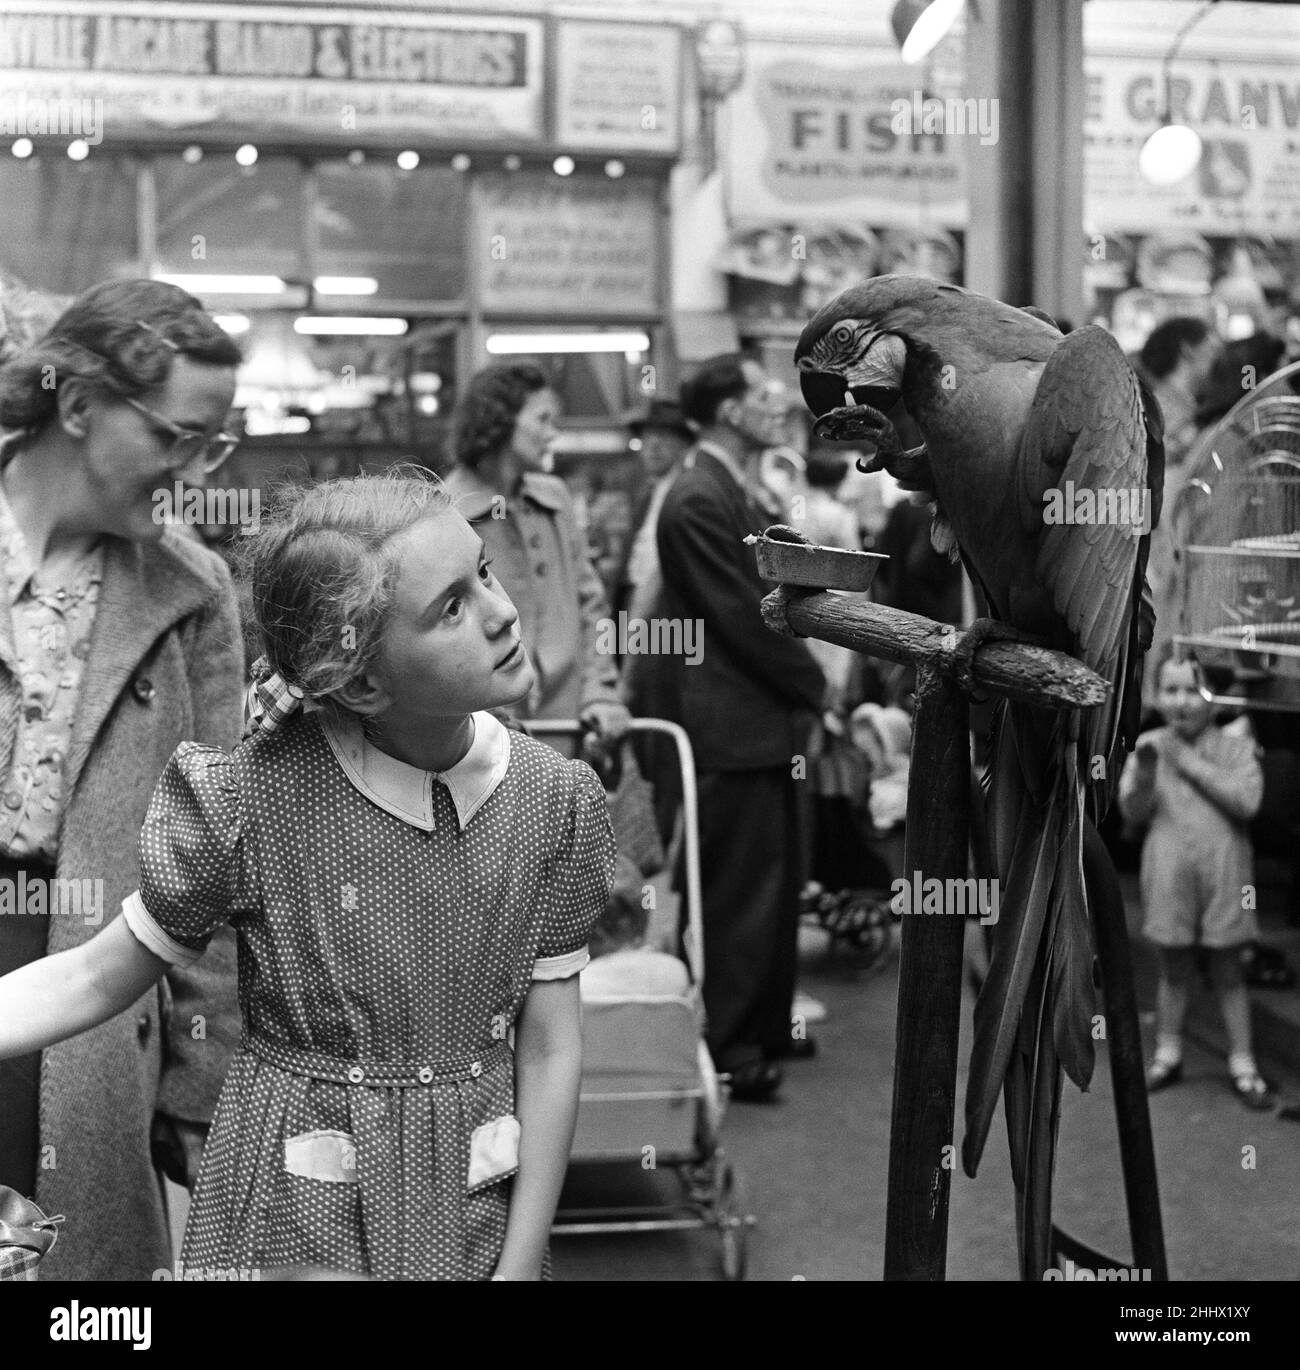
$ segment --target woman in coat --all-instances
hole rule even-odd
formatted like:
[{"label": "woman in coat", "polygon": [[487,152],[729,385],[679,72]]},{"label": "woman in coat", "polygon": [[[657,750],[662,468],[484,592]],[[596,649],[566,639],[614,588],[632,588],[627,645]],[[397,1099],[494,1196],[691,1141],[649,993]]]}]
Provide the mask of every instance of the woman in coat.
[{"label": "woman in coat", "polygon": [[548,470],[556,435],[557,399],[543,371],[529,362],[490,365],[473,377],[457,410],[454,438],[456,465],[445,480],[459,508],[483,539],[495,573],[518,610],[521,634],[538,675],[533,694],[518,710],[525,718],[580,719],[592,729],[600,743],[613,744],[625,733],[630,717],[619,696],[618,671],[612,649],[602,651],[602,639],[610,639],[607,601],[565,483]]},{"label": "woman in coat", "polygon": [[[138,885],[138,835],[154,785],[176,745],[190,739],[230,748],[239,736],[242,654],[231,576],[218,556],[166,524],[167,504],[179,480],[198,487],[235,445],[220,429],[233,397],[239,350],[196,300],[173,286],[151,281],[116,281],[97,285],[74,301],[42,339],[0,370],[0,755],[0,913],[0,970],[5,970],[90,939]],[[0,1180],[66,1221],[40,1269],[42,1279],[148,1279],[171,1264],[167,1218],[152,1155],[163,1158],[171,1177],[191,1181],[236,1034],[233,941],[193,972],[173,973],[128,1011],[88,1034],[0,1068]]]}]

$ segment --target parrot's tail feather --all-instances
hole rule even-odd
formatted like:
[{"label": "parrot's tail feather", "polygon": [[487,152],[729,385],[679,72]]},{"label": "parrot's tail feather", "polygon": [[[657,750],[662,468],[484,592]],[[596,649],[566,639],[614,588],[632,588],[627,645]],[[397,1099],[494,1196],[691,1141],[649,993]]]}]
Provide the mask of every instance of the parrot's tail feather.
[{"label": "parrot's tail feather", "polygon": [[[1055,805],[1043,816],[1027,806],[1026,819],[1000,893],[1000,915],[992,960],[975,1007],[973,1040],[966,1092],[966,1136],[963,1143],[963,1166],[969,1176],[975,1176],[1016,1036],[1029,982],[1037,960],[1056,867],[1056,851],[1060,842],[1061,814]],[[1038,819],[1037,831],[1031,824]]]},{"label": "parrot's tail feather", "polygon": [[1077,776],[1076,755],[1070,750],[1065,756],[1066,782],[1077,796],[1065,831],[1059,866],[1062,878],[1054,892],[1047,978],[1047,1001],[1051,1008],[1051,1030],[1056,1054],[1066,1073],[1081,1090],[1087,1090],[1096,1060],[1092,1032],[1095,1005],[1094,954],[1083,872],[1083,827],[1084,786]]},{"label": "parrot's tail feather", "polygon": [[1050,999],[1045,999],[1038,1022],[1038,1050],[1032,1066],[1033,1092],[1028,1114],[1028,1134],[1025,1139],[1025,1164],[1022,1190],[1018,1188],[1019,1243],[1022,1281],[1042,1281],[1051,1259],[1052,1184],[1059,1120],[1062,1076],[1047,1019]]},{"label": "parrot's tail feather", "polygon": [[[1024,1191],[1028,1144],[1031,1133],[1031,1113],[1033,1102],[1033,1077],[1038,1016],[1030,1013],[1022,1013],[1016,1039],[1004,1081],[1004,1100],[1012,1175],[1018,1202]],[[1044,974],[1041,965],[1036,967],[1028,987],[1027,1002],[1041,1003]],[[1017,1231],[1020,1225],[1021,1210],[1017,1207]]]},{"label": "parrot's tail feather", "polygon": [[[1033,1111],[1022,1096],[1037,1097],[1035,1061],[1041,1052],[1040,1028],[1051,1032],[1053,1061],[1059,1056],[1074,1080],[1085,1088],[1092,1072],[1092,952],[1082,872],[1082,789],[1069,725],[1057,719],[1045,729],[1017,708],[1008,715],[994,766],[996,781],[990,799],[990,839],[1000,875],[1000,914],[990,968],[975,1007],[973,1042],[966,1090],[963,1168],[974,1177],[999,1096],[1019,1042],[1024,1075],[1010,1084],[1007,1101],[1010,1112]],[[1036,755],[1041,759],[1040,769],[1026,777],[1023,761]],[[1031,784],[1050,776],[1046,790],[1036,801]],[[1013,1168],[1020,1170],[1026,1153],[1016,1156],[1016,1137],[1012,1136]],[[1008,1114],[1012,1133],[1025,1130]]]}]

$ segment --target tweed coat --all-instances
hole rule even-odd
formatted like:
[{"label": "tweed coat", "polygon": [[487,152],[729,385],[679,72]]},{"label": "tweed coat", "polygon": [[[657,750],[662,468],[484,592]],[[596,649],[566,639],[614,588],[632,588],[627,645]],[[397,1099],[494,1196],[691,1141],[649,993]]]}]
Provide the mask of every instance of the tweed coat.
[{"label": "tweed coat", "polygon": [[443,478],[458,511],[474,525],[494,563],[492,569],[518,610],[520,635],[536,668],[538,683],[528,701],[511,707],[516,715],[541,719],[574,719],[589,703],[618,701],[618,672],[614,657],[598,651],[598,625],[610,612],[566,483],[557,476],[533,472],[523,474],[518,494],[504,501],[474,470],[457,465]]},{"label": "tweed coat", "polygon": [[[51,918],[48,949],[51,954],[88,940],[114,917],[138,883],[138,836],[155,784],[177,744],[191,739],[232,749],[239,739],[243,654],[231,577],[220,556],[171,528],[158,545],[106,538],[103,579],[65,770],[65,810],[56,874],[59,879],[103,880],[102,924],[69,915]],[[46,1213],[65,1215],[58,1241],[39,1267],[41,1279],[146,1279],[173,1262],[161,1186],[150,1159],[150,1131],[155,1112],[195,1122],[209,1122],[238,1035],[234,941],[229,932],[192,971],[172,971],[134,1006],[96,1029],[49,1048],[43,1053],[40,1092],[40,1141],[36,1201]],[[7,774],[15,742],[17,717],[16,650],[7,616],[0,614],[0,765]]]}]

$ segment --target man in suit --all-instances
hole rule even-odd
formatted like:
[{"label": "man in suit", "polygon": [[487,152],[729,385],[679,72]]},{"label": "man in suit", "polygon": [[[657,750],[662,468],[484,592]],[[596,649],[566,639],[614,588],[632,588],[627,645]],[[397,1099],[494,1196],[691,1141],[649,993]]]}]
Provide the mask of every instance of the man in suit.
[{"label": "man in suit", "polygon": [[664,499],[695,436],[683,417],[679,402],[669,398],[656,398],[628,423],[629,432],[640,443],[639,458],[647,478],[645,488],[633,506],[630,532],[619,571],[616,609],[625,608],[631,617],[644,616],[656,600],[660,584],[656,532],[658,517]]},{"label": "man in suit", "polygon": [[663,662],[672,715],[690,734],[698,773],[708,1043],[718,1068],[732,1074],[734,1099],[770,1099],[781,1082],[780,1058],[792,1054],[791,1009],[796,973],[798,899],[803,873],[799,767],[813,723],[824,707],[825,678],[805,643],[773,634],[761,621],[760,600],[771,587],[759,578],[753,552],[742,539],[770,522],[752,498],[760,453],[777,441],[784,409],[758,362],[728,354],[706,361],[683,392],[683,412],[700,434],[661,507],[656,533],[663,587],[658,610],[669,619],[700,621],[703,649],[695,665],[683,655]]}]

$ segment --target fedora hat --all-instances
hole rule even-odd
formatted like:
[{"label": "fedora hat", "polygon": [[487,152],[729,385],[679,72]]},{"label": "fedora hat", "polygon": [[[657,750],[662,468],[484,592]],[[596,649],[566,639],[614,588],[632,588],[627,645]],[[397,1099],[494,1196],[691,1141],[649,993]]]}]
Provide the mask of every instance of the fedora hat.
[{"label": "fedora hat", "polygon": [[676,399],[650,399],[646,406],[637,412],[629,419],[627,426],[634,435],[638,435],[647,428],[657,428],[675,432],[689,441],[694,441],[695,433],[683,414],[680,404]]}]

